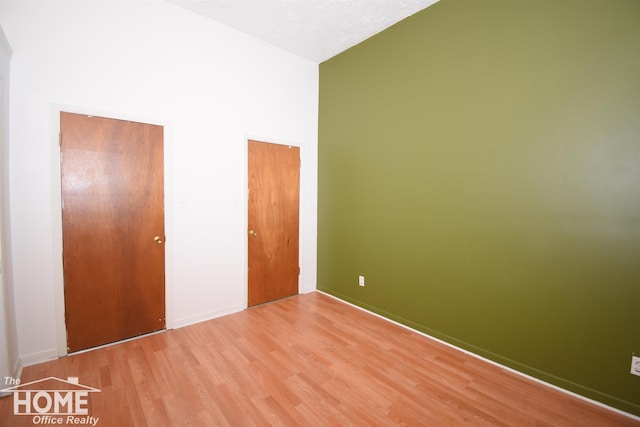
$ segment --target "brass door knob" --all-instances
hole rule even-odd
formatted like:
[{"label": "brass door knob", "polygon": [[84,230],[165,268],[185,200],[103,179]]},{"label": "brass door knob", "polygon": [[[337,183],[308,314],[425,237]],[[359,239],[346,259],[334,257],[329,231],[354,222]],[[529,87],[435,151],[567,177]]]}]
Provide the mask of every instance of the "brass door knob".
[{"label": "brass door knob", "polygon": [[253,230],[250,230],[249,233],[250,234],[253,236],[257,236],[257,232]]},{"label": "brass door knob", "polygon": [[163,242],[162,238],[160,236],[156,236],[155,235],[154,240],[157,244],[162,244]]}]

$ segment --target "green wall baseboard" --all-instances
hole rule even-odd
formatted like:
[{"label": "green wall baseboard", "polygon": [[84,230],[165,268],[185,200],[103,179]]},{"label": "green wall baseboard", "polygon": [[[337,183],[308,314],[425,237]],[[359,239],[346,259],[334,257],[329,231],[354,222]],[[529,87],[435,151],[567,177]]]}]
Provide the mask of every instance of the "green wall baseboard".
[{"label": "green wall baseboard", "polygon": [[484,360],[545,385],[573,395],[594,404],[604,407],[609,410],[620,413],[640,421],[640,416],[634,414],[640,414],[640,406],[633,403],[580,385],[540,370],[531,367],[452,337],[440,333],[429,328],[365,303],[336,291],[318,286],[318,291],[385,319],[406,327],[430,339],[435,340],[465,353]]}]

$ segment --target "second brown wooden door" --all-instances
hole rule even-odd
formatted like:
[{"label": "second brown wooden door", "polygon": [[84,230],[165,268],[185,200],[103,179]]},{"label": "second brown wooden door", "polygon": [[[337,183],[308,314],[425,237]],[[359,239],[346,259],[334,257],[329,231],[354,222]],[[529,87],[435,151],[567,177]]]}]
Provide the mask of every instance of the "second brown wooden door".
[{"label": "second brown wooden door", "polygon": [[61,113],[61,162],[64,286],[68,351],[72,352],[148,333],[165,327],[163,143],[163,128],[159,126],[69,113]]},{"label": "second brown wooden door", "polygon": [[300,149],[295,147],[249,140],[248,146],[248,174],[249,190],[248,213],[248,306],[253,306],[297,294],[298,290],[299,262],[299,193]]}]

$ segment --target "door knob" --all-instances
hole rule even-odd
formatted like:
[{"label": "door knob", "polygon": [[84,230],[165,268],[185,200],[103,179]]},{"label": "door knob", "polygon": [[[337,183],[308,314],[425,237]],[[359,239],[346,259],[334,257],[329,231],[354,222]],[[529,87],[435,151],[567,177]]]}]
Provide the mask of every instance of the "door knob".
[{"label": "door knob", "polygon": [[250,230],[249,233],[250,234],[253,236],[257,236],[257,232],[253,230]]},{"label": "door knob", "polygon": [[160,236],[156,236],[155,235],[154,240],[157,244],[161,244],[163,241],[161,237]]}]

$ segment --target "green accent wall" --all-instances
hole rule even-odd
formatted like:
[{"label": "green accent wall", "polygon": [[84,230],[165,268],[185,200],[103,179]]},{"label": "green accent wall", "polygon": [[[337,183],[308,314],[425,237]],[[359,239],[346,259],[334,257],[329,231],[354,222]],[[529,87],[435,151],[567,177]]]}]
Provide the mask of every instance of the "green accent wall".
[{"label": "green accent wall", "polygon": [[[320,65],[318,276],[319,289],[520,371],[633,414],[640,415],[640,377],[630,375],[632,353],[640,354],[640,0],[443,0]],[[365,275],[366,287],[358,287],[358,275]]]}]

